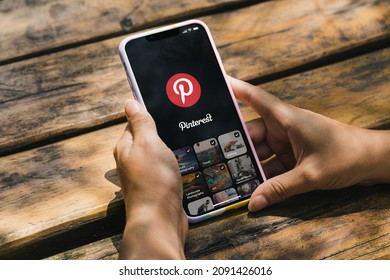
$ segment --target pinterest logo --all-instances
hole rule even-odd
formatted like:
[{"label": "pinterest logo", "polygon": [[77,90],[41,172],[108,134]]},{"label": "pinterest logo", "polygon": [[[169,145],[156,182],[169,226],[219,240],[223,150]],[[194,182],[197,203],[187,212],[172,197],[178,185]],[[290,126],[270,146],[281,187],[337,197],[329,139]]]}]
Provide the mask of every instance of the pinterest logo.
[{"label": "pinterest logo", "polygon": [[182,107],[189,107],[195,105],[199,99],[201,95],[201,90],[199,82],[192,76],[188,74],[184,73],[179,73],[172,76],[168,81],[166,87],[166,92],[168,97],[171,102],[177,106]]}]

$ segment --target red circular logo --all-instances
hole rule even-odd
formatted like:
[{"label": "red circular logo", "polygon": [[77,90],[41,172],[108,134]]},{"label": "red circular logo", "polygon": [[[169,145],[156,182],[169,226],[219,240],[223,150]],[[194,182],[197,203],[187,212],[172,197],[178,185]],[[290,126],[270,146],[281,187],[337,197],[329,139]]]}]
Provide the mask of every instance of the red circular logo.
[{"label": "red circular logo", "polygon": [[199,99],[201,95],[201,90],[199,82],[192,76],[188,74],[184,73],[179,73],[172,76],[168,81],[166,85],[166,92],[168,97],[171,102],[177,106],[182,107],[189,107],[195,105]]}]

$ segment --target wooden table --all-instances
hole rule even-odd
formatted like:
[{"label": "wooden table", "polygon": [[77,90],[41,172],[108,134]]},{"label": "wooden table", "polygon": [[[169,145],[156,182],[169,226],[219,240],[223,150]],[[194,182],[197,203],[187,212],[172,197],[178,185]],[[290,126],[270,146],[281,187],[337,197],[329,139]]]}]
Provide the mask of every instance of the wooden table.
[{"label": "wooden table", "polygon": [[[390,1],[318,0],[274,1],[205,0],[165,1],[115,1],[3,0],[0,6],[0,259],[109,259],[116,258],[124,224],[123,206],[112,151],[126,124],[123,109],[126,100],[132,96],[125,74],[117,53],[117,45],[126,34],[156,26],[192,18],[199,18],[209,25],[228,74],[260,86],[292,104],[309,109],[356,126],[381,129],[390,129]],[[256,214],[241,209],[190,228],[186,254],[189,259],[390,259],[390,185],[378,185],[371,187],[356,187],[335,191],[309,193],[294,197]],[[244,105],[240,104],[246,120],[253,119],[257,115]]]}]

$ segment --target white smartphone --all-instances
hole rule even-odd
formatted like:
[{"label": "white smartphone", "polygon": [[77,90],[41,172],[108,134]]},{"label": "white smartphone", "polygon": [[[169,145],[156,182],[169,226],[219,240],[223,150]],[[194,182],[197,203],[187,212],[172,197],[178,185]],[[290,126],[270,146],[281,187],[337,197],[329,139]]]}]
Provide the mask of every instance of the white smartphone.
[{"label": "white smartphone", "polygon": [[156,122],[159,135],[176,156],[183,180],[183,206],[191,223],[197,222],[221,214],[225,211],[246,205],[251,194],[265,178],[264,174],[245,125],[237,103],[233,94],[209,30],[205,24],[198,20],[191,20],[127,37],[120,43],[119,52],[136,99],[145,106]]}]

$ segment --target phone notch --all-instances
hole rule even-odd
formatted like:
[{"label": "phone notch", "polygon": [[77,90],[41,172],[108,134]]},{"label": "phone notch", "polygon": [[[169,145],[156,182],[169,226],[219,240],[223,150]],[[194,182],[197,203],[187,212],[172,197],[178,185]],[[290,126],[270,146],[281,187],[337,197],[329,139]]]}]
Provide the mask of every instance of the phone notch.
[{"label": "phone notch", "polygon": [[180,28],[175,28],[162,32],[156,33],[146,36],[146,40],[151,41],[156,41],[167,38],[176,36],[180,34]]}]

